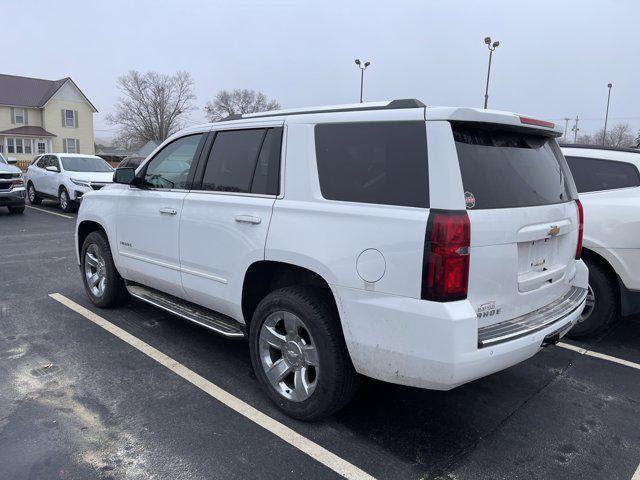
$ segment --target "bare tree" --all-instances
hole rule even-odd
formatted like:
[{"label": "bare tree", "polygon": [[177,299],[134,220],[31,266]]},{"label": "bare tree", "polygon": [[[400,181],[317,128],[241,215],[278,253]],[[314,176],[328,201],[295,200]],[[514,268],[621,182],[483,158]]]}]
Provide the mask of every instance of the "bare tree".
[{"label": "bare tree", "polygon": [[107,122],[118,126],[119,131],[115,141],[119,144],[128,147],[141,145],[150,140],[161,142],[184,126],[184,116],[194,108],[193,80],[188,72],[180,71],[172,75],[149,72],[143,73],[133,70],[118,79],[118,87],[123,95],[115,106],[115,113],[107,116]]},{"label": "bare tree", "polygon": [[610,132],[607,132],[608,142],[609,146],[620,147],[630,147],[634,145],[634,140],[633,136],[631,132],[631,127],[626,123],[619,123],[614,125]]},{"label": "bare tree", "polygon": [[280,108],[280,104],[274,100],[269,100],[263,92],[245,89],[235,89],[232,91],[222,90],[217,93],[213,101],[207,102],[204,109],[207,117],[210,121],[218,121],[231,115],[238,114],[252,113],[264,111],[276,110]]},{"label": "bare tree", "polygon": [[629,147],[634,145],[635,141],[628,123],[619,123],[615,125],[604,134],[604,128],[600,129],[592,135],[587,134],[581,135],[577,138],[577,143],[609,146],[616,147]]}]

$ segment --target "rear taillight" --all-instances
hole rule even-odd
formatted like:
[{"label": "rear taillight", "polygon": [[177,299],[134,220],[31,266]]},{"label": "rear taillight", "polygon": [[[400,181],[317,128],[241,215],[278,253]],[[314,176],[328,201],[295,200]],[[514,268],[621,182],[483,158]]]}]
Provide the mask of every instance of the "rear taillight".
[{"label": "rear taillight", "polygon": [[467,298],[470,244],[470,222],[466,211],[449,211],[431,209],[428,221],[425,242],[421,298],[426,300],[441,301],[452,301]]},{"label": "rear taillight", "polygon": [[583,207],[580,200],[575,200],[576,204],[578,216],[579,223],[577,244],[576,248],[575,259],[579,259],[581,258],[583,238],[584,216]]}]

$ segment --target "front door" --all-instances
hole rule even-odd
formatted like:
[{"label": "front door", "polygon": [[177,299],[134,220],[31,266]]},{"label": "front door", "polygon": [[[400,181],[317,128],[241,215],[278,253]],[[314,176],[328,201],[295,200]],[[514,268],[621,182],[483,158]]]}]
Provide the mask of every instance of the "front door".
[{"label": "front door", "polygon": [[191,182],[192,174],[195,164],[194,160],[199,154],[205,135],[201,133],[178,138],[164,147],[142,168],[140,187],[130,187],[118,202],[117,231],[117,245],[120,265],[125,278],[179,297],[185,297],[181,284],[179,253],[179,227],[184,199]]},{"label": "front door", "polygon": [[237,319],[242,319],[241,297],[245,272],[251,264],[264,259],[264,250],[274,202],[280,190],[280,157],[283,129],[279,124],[257,128],[217,131],[200,181],[194,182],[194,188],[185,198],[181,221],[180,236],[181,267],[183,287],[190,300]]}]

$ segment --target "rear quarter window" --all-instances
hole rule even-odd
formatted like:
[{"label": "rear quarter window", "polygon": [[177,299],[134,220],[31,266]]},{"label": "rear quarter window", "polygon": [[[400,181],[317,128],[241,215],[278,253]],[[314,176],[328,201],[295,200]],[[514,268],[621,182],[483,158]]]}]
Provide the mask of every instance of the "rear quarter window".
[{"label": "rear quarter window", "polygon": [[526,207],[568,202],[576,196],[570,172],[554,139],[550,137],[498,125],[461,122],[451,122],[468,208],[482,209]]},{"label": "rear quarter window", "polygon": [[640,175],[637,168],[633,164],[624,162],[581,157],[564,156],[570,168],[577,188],[580,193],[591,192],[634,187],[640,186]]},{"label": "rear quarter window", "polygon": [[367,122],[320,124],[315,127],[315,141],[317,164],[321,191],[324,199],[364,203],[427,208],[429,204],[426,127],[424,122],[416,121],[408,122]]}]

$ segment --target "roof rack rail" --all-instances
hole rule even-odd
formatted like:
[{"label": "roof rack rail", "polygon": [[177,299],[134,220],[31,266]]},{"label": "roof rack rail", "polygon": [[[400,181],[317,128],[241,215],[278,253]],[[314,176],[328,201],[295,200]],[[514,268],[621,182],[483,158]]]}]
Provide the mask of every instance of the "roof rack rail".
[{"label": "roof rack rail", "polygon": [[626,147],[616,147],[599,145],[589,144],[560,143],[559,146],[567,148],[592,149],[601,150],[616,151],[632,153],[640,153],[640,149],[636,148]]},{"label": "roof rack rail", "polygon": [[260,112],[256,114],[247,114],[248,116],[241,114],[233,114],[218,121],[228,121],[253,118],[260,118],[278,116],[303,115],[306,114],[343,112],[398,109],[421,108],[427,107],[424,103],[416,99],[395,99],[385,105],[365,105],[357,107],[336,108],[332,108],[316,110],[296,110],[288,112]]}]

